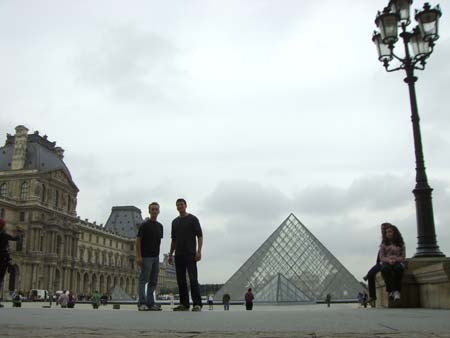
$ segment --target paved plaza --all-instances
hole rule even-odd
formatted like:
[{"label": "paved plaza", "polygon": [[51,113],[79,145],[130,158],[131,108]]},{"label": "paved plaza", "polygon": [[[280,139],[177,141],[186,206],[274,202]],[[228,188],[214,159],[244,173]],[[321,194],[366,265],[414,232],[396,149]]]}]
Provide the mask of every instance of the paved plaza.
[{"label": "paved plaza", "polygon": [[410,309],[369,309],[359,308],[353,304],[332,304],[331,309],[323,305],[265,306],[256,306],[254,311],[248,312],[240,305],[232,306],[230,312],[224,312],[220,306],[215,306],[214,311],[208,311],[206,306],[201,313],[185,312],[172,312],[168,306],[163,306],[163,312],[138,312],[135,306],[129,305],[121,306],[121,310],[113,310],[110,304],[95,311],[89,304],[77,304],[76,309],[62,309],[58,307],[42,308],[43,303],[24,303],[22,308],[13,308],[7,303],[0,311],[0,337],[106,337],[110,338],[127,337],[143,337],[158,338],[179,337],[202,338],[237,337],[241,338],[314,337],[438,337],[450,338],[450,310]]}]

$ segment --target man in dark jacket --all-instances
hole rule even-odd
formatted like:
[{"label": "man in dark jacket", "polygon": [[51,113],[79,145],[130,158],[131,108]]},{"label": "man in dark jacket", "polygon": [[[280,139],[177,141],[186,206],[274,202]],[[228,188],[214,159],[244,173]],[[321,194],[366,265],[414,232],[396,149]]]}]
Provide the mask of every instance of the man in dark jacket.
[{"label": "man in dark jacket", "polygon": [[189,311],[189,296],[186,277],[186,271],[189,276],[193,306],[192,311],[201,311],[202,307],[202,303],[198,281],[197,262],[201,260],[201,253],[203,242],[202,230],[198,218],[195,216],[186,212],[186,202],[183,198],[176,201],[176,206],[179,213],[179,217],[175,218],[172,223],[172,239],[169,257],[169,263],[172,264],[173,258],[173,254],[175,251],[175,266],[180,298],[180,305],[174,308],[174,311]]},{"label": "man in dark jacket", "polygon": [[[5,227],[6,226],[4,220],[0,218],[0,290],[3,290],[4,279],[7,270],[14,272],[14,270],[9,252],[9,241],[17,241],[19,240],[22,229],[16,226],[16,233],[14,236],[6,232]],[[4,306],[0,304],[0,308]],[[15,276],[10,277],[14,278]]]}]

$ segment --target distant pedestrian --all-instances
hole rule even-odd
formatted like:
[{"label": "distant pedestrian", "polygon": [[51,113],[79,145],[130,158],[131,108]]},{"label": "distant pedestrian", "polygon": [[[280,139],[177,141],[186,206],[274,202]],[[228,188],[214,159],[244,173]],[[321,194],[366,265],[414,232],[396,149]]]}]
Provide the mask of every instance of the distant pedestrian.
[{"label": "distant pedestrian", "polygon": [[368,296],[367,292],[364,291],[363,294],[363,304],[364,308],[367,308],[368,300]]},{"label": "distant pedestrian", "polygon": [[252,310],[253,308],[253,304],[254,296],[251,288],[249,288],[245,295],[245,300],[246,310]]},{"label": "distant pedestrian", "polygon": [[209,310],[213,310],[213,307],[214,299],[212,294],[211,293],[208,297],[208,300]]},{"label": "distant pedestrian", "polygon": [[67,307],[70,308],[74,308],[75,306],[76,298],[75,294],[71,291],[69,291],[68,298],[68,302]]},{"label": "distant pedestrian", "polygon": [[200,223],[197,217],[186,212],[187,202],[181,198],[176,201],[176,207],[180,215],[172,221],[172,239],[168,261],[171,265],[173,261],[173,254],[175,251],[175,266],[180,298],[180,305],[174,308],[173,311],[189,311],[190,304],[189,301],[189,295],[186,277],[187,273],[189,277],[193,306],[192,311],[197,312],[202,311],[202,302],[198,280],[197,262],[201,261],[202,255],[203,237],[202,230]]},{"label": "distant pedestrian", "polygon": [[141,272],[139,277],[138,292],[139,296],[138,305],[138,311],[161,311],[161,308],[155,303],[154,292],[157,285],[159,270],[159,259],[161,239],[163,238],[163,225],[156,220],[160,212],[160,205],[156,202],[151,202],[148,207],[150,216],[141,225],[138,232],[136,240],[136,257],[137,263],[141,268]]},{"label": "distant pedestrian", "polygon": [[[15,270],[13,266],[9,251],[9,241],[16,241],[20,240],[22,230],[20,227],[16,227],[16,231],[15,235],[10,235],[12,234],[7,233],[5,229],[6,225],[4,220],[0,218],[0,290],[3,291],[4,281],[5,275],[7,270],[12,274],[14,274]],[[15,279],[15,276],[11,276],[10,279]],[[14,287],[10,290],[10,291],[14,290]],[[1,303],[0,307],[4,307]],[[10,287],[11,289],[11,282]]]},{"label": "distant pedestrian", "polygon": [[388,293],[390,298],[396,301],[400,300],[401,284],[404,269],[405,253],[405,245],[401,234],[397,227],[391,225],[386,228],[386,237],[380,247],[380,259],[382,263],[381,272],[386,285],[386,290]]},{"label": "distant pedestrian", "polygon": [[62,308],[67,308],[68,306],[69,298],[66,292],[66,290],[64,290],[60,295],[58,298],[57,302],[61,307]]},{"label": "distant pedestrian", "polygon": [[91,297],[91,303],[94,309],[98,309],[99,308],[101,296],[100,295],[98,292],[99,291],[94,291],[93,295]]},{"label": "distant pedestrian", "polygon": [[169,295],[170,304],[170,308],[173,309],[174,307],[174,294],[171,292]]},{"label": "distant pedestrian", "polygon": [[331,295],[329,292],[326,296],[326,299],[327,307],[330,307],[331,301]]},{"label": "distant pedestrian", "polygon": [[230,296],[228,293],[224,293],[223,298],[222,296],[222,300],[224,308],[225,311],[229,311],[231,297]]},{"label": "distant pedestrian", "polygon": [[358,292],[357,298],[359,306],[357,307],[361,308],[363,304],[363,294],[362,292]]}]

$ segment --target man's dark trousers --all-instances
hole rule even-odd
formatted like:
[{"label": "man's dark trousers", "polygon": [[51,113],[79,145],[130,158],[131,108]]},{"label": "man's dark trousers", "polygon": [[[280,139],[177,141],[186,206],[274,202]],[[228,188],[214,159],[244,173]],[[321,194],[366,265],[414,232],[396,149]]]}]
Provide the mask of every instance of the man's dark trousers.
[{"label": "man's dark trousers", "polygon": [[186,271],[187,271],[189,278],[190,283],[192,300],[194,305],[202,306],[200,291],[198,280],[197,264],[195,260],[195,255],[175,255],[175,264],[178,287],[179,287],[180,303],[186,307],[189,307],[189,296],[187,283],[186,276]]},{"label": "man's dark trousers", "polygon": [[380,264],[376,264],[368,271],[367,276],[368,285],[369,291],[369,295],[370,299],[376,299],[376,295],[375,280],[376,274],[381,270],[381,266]]}]

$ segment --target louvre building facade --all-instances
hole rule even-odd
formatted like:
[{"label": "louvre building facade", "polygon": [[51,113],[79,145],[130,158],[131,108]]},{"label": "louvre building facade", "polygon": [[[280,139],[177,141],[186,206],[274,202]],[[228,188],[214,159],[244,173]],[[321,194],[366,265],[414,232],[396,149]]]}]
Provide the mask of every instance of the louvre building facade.
[{"label": "louvre building facade", "polygon": [[[130,295],[136,295],[137,281],[139,270],[135,262],[135,234],[142,217],[139,209],[135,207],[113,207],[106,226],[83,220],[76,214],[78,188],[63,160],[64,150],[37,132],[30,134],[25,126],[17,126],[15,135],[7,135],[6,143],[0,150],[0,216],[6,221],[8,231],[20,226],[24,231],[24,236],[18,243],[10,242],[10,249],[16,269],[15,289],[27,292],[32,289],[42,289],[52,291],[68,289],[78,294],[90,295],[96,290],[102,293],[108,293],[115,287],[120,287]],[[176,284],[173,269],[165,262],[161,266],[159,287],[172,287]],[[6,275],[5,288],[10,283]]]}]

